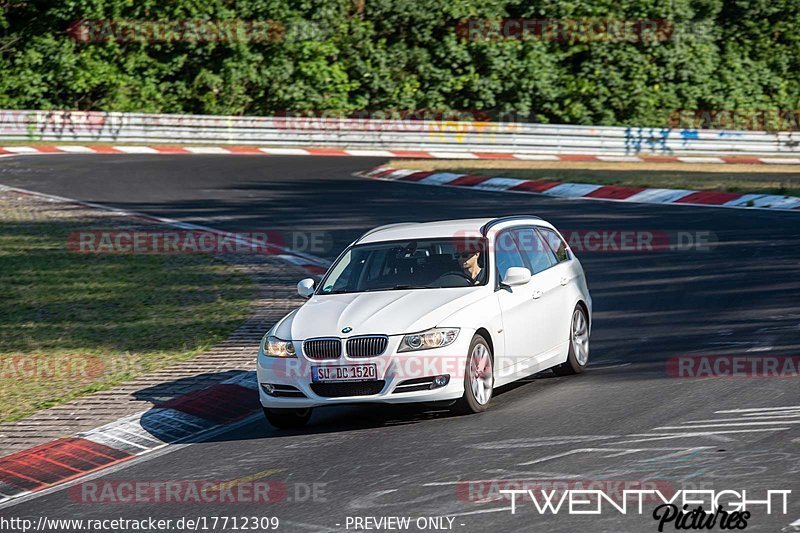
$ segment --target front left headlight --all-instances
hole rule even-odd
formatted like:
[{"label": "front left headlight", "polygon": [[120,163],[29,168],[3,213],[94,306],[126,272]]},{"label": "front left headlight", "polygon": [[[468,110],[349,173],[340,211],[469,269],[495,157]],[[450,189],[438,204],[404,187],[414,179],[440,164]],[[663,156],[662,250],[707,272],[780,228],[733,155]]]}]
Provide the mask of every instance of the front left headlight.
[{"label": "front left headlight", "polygon": [[454,343],[459,333],[459,328],[433,328],[422,332],[413,334],[405,335],[402,340],[399,347],[398,352],[403,352],[432,349],[444,347]]},{"label": "front left headlight", "polygon": [[283,340],[270,334],[262,339],[261,348],[261,352],[268,357],[291,358],[296,357],[296,352],[292,341]]}]

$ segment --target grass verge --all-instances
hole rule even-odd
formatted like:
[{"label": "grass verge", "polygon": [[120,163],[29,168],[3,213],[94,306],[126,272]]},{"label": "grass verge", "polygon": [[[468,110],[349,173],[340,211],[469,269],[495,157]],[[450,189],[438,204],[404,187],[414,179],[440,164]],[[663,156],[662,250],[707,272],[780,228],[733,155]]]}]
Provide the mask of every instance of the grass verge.
[{"label": "grass verge", "polygon": [[10,193],[0,193],[0,380],[0,422],[14,421],[39,410],[112,386],[142,374],[196,356],[231,334],[249,315],[256,288],[252,279],[219,258],[201,255],[78,254],[67,249],[69,233],[111,227],[122,230],[109,217],[98,220],[84,211],[78,216],[61,206],[38,211]]}]

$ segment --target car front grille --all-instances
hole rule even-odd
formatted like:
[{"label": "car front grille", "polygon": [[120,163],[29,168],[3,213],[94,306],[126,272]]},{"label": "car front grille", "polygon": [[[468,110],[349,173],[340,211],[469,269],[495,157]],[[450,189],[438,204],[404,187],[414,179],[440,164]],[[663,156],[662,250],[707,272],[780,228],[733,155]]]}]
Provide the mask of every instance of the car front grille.
[{"label": "car front grille", "polygon": [[347,355],[354,358],[363,357],[371,357],[381,355],[386,349],[388,345],[388,336],[364,336],[362,337],[355,337],[347,340],[346,345]]},{"label": "car front grille", "polygon": [[333,397],[364,396],[377,394],[382,391],[385,385],[385,380],[373,380],[375,381],[327,383],[312,383],[311,387],[315,394],[322,397]]},{"label": "car front grille", "polygon": [[324,360],[335,359],[339,358],[341,351],[341,341],[338,339],[314,339],[304,341],[303,348],[305,355],[313,359]]}]

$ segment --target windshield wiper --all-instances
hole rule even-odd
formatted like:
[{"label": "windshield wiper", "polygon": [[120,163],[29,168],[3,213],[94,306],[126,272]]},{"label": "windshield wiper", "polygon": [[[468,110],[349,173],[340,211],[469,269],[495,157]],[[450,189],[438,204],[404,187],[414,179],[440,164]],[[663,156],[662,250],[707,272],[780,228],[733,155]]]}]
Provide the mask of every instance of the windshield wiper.
[{"label": "windshield wiper", "polygon": [[394,285],[396,286],[368,289],[366,289],[362,292],[371,292],[382,291],[395,290],[414,289],[437,288],[427,285]]}]

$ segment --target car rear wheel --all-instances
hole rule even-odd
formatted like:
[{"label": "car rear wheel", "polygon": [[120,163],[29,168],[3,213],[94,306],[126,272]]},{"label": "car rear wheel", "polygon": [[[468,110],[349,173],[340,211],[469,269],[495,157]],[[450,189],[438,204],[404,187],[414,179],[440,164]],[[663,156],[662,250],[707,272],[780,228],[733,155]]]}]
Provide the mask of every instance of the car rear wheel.
[{"label": "car rear wheel", "polygon": [[467,414],[483,412],[487,409],[492,396],[494,384],[493,363],[493,356],[489,344],[482,335],[475,335],[470,345],[464,376],[464,395],[454,404],[453,411],[460,414]]},{"label": "car rear wheel", "polygon": [[567,361],[553,368],[555,374],[561,376],[583,373],[588,363],[589,353],[589,322],[585,311],[581,305],[577,305],[574,310],[572,316],[570,330],[569,349]]},{"label": "car rear wheel", "polygon": [[310,418],[312,413],[312,409],[285,409],[263,408],[266,419],[271,425],[279,429],[289,429],[302,427],[306,425]]}]

